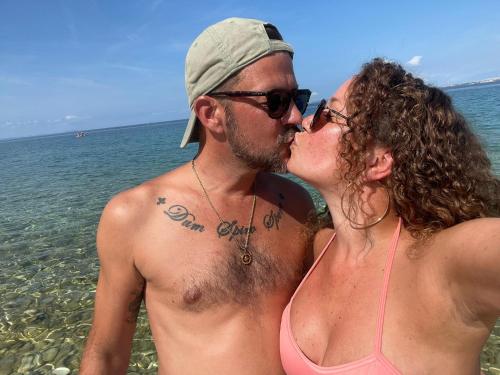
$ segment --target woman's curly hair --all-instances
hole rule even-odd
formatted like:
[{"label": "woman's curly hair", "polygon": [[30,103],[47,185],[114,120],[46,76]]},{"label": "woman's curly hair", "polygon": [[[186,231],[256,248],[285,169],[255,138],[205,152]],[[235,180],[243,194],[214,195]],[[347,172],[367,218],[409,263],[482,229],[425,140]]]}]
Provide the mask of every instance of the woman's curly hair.
[{"label": "woman's curly hair", "polygon": [[456,111],[449,96],[440,89],[426,85],[423,81],[406,72],[400,65],[377,58],[363,66],[362,71],[351,81],[346,100],[346,110],[352,116],[348,124],[348,130],[341,139],[341,158],[347,163],[344,178],[360,188],[358,182],[365,169],[365,160],[370,146],[378,145],[390,148],[393,159],[392,174],[382,182],[390,194],[392,207],[403,220],[406,228],[415,238],[424,239],[436,232],[464,221],[480,217],[500,216],[500,181],[492,172],[490,162],[483,148],[462,115]]}]

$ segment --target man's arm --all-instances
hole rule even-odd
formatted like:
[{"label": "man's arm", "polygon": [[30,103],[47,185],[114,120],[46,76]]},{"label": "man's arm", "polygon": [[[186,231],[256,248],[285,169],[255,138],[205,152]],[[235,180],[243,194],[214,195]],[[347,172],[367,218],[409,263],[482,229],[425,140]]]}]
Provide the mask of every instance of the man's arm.
[{"label": "man's arm", "polygon": [[129,363],[132,339],[134,334],[137,318],[144,293],[145,282],[135,267],[133,255],[133,233],[138,230],[136,214],[137,210],[127,197],[128,193],[122,193],[109,202],[102,215],[97,234],[97,249],[100,262],[100,269],[96,292],[96,296],[93,323],[86,345],[82,359],[80,371],[80,375],[125,374]]},{"label": "man's arm", "polygon": [[478,319],[483,321],[489,325],[493,324],[500,315],[500,218],[485,218],[473,220],[457,225],[447,236],[451,237],[447,240],[454,245],[447,248],[445,259],[452,284],[456,287],[456,294],[472,314]]}]

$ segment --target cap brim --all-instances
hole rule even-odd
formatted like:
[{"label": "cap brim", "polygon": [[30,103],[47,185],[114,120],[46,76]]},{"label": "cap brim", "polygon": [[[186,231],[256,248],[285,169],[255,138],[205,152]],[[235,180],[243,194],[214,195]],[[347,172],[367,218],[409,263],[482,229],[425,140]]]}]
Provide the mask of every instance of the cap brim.
[{"label": "cap brim", "polygon": [[192,110],[187,125],[184,135],[181,142],[180,147],[182,148],[186,147],[188,143],[193,142],[198,140],[198,138],[196,134],[194,134],[197,120],[196,114],[195,114],[194,110]]}]

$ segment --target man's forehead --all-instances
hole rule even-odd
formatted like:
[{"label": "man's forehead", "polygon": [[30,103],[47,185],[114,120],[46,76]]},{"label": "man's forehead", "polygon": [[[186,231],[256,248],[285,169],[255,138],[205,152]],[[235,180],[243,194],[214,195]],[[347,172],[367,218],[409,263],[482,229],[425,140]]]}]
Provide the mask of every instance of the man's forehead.
[{"label": "man's forehead", "polygon": [[285,52],[278,52],[264,57],[249,65],[240,71],[241,77],[240,82],[243,84],[249,82],[265,88],[289,88],[290,84],[296,87],[296,82],[291,55]]}]

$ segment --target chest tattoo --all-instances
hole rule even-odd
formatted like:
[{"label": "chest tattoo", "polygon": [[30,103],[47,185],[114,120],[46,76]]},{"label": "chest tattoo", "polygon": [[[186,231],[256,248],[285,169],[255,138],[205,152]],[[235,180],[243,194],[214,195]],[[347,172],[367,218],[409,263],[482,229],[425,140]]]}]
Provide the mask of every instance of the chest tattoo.
[{"label": "chest tattoo", "polygon": [[250,231],[250,234],[253,234],[256,230],[255,226],[252,225],[250,229],[248,226],[238,225],[238,220],[233,220],[232,222],[225,221],[219,224],[217,228],[217,233],[219,238],[223,237],[227,237],[230,242],[234,237],[238,236],[245,235]]},{"label": "chest tattoo", "polygon": [[[205,227],[201,224],[196,222],[196,217],[185,207],[181,205],[176,204],[171,206],[166,210],[163,211],[164,214],[172,220],[180,223],[184,227],[192,231],[197,232],[205,232]],[[166,198],[160,196],[156,204],[161,205],[166,204]]]},{"label": "chest tattoo", "polygon": [[[241,242],[247,234],[254,234],[257,230],[255,225],[242,225],[237,219],[220,222],[215,228],[218,239],[227,239],[223,242],[212,241],[209,247],[217,249],[208,259],[206,263],[196,265],[192,264],[188,272],[184,272],[178,284],[182,307],[187,311],[200,312],[220,304],[233,303],[244,305],[256,305],[262,296],[280,290],[291,292],[297,285],[302,275],[302,266],[300,262],[292,261],[286,257],[282,258],[280,249],[268,248],[261,238],[259,246],[251,241],[247,249],[252,255],[253,260],[250,266],[242,263],[241,258]],[[192,232],[198,233],[207,232],[206,227],[198,221],[193,212],[184,205],[169,203],[166,197],[158,197],[156,203],[166,217]],[[285,197],[279,192],[277,201],[268,214],[264,216],[263,225],[269,231],[274,229],[279,230],[281,221],[284,216],[284,205]],[[203,251],[204,247],[195,250]]]},{"label": "chest tattoo", "polygon": [[283,215],[283,210],[284,200],[285,198],[283,194],[279,193],[278,195],[279,199],[278,204],[278,209],[279,210],[275,211],[271,208],[270,213],[265,215],[263,219],[263,224],[265,228],[269,231],[274,228],[276,228],[276,230],[279,230],[279,223]]}]

